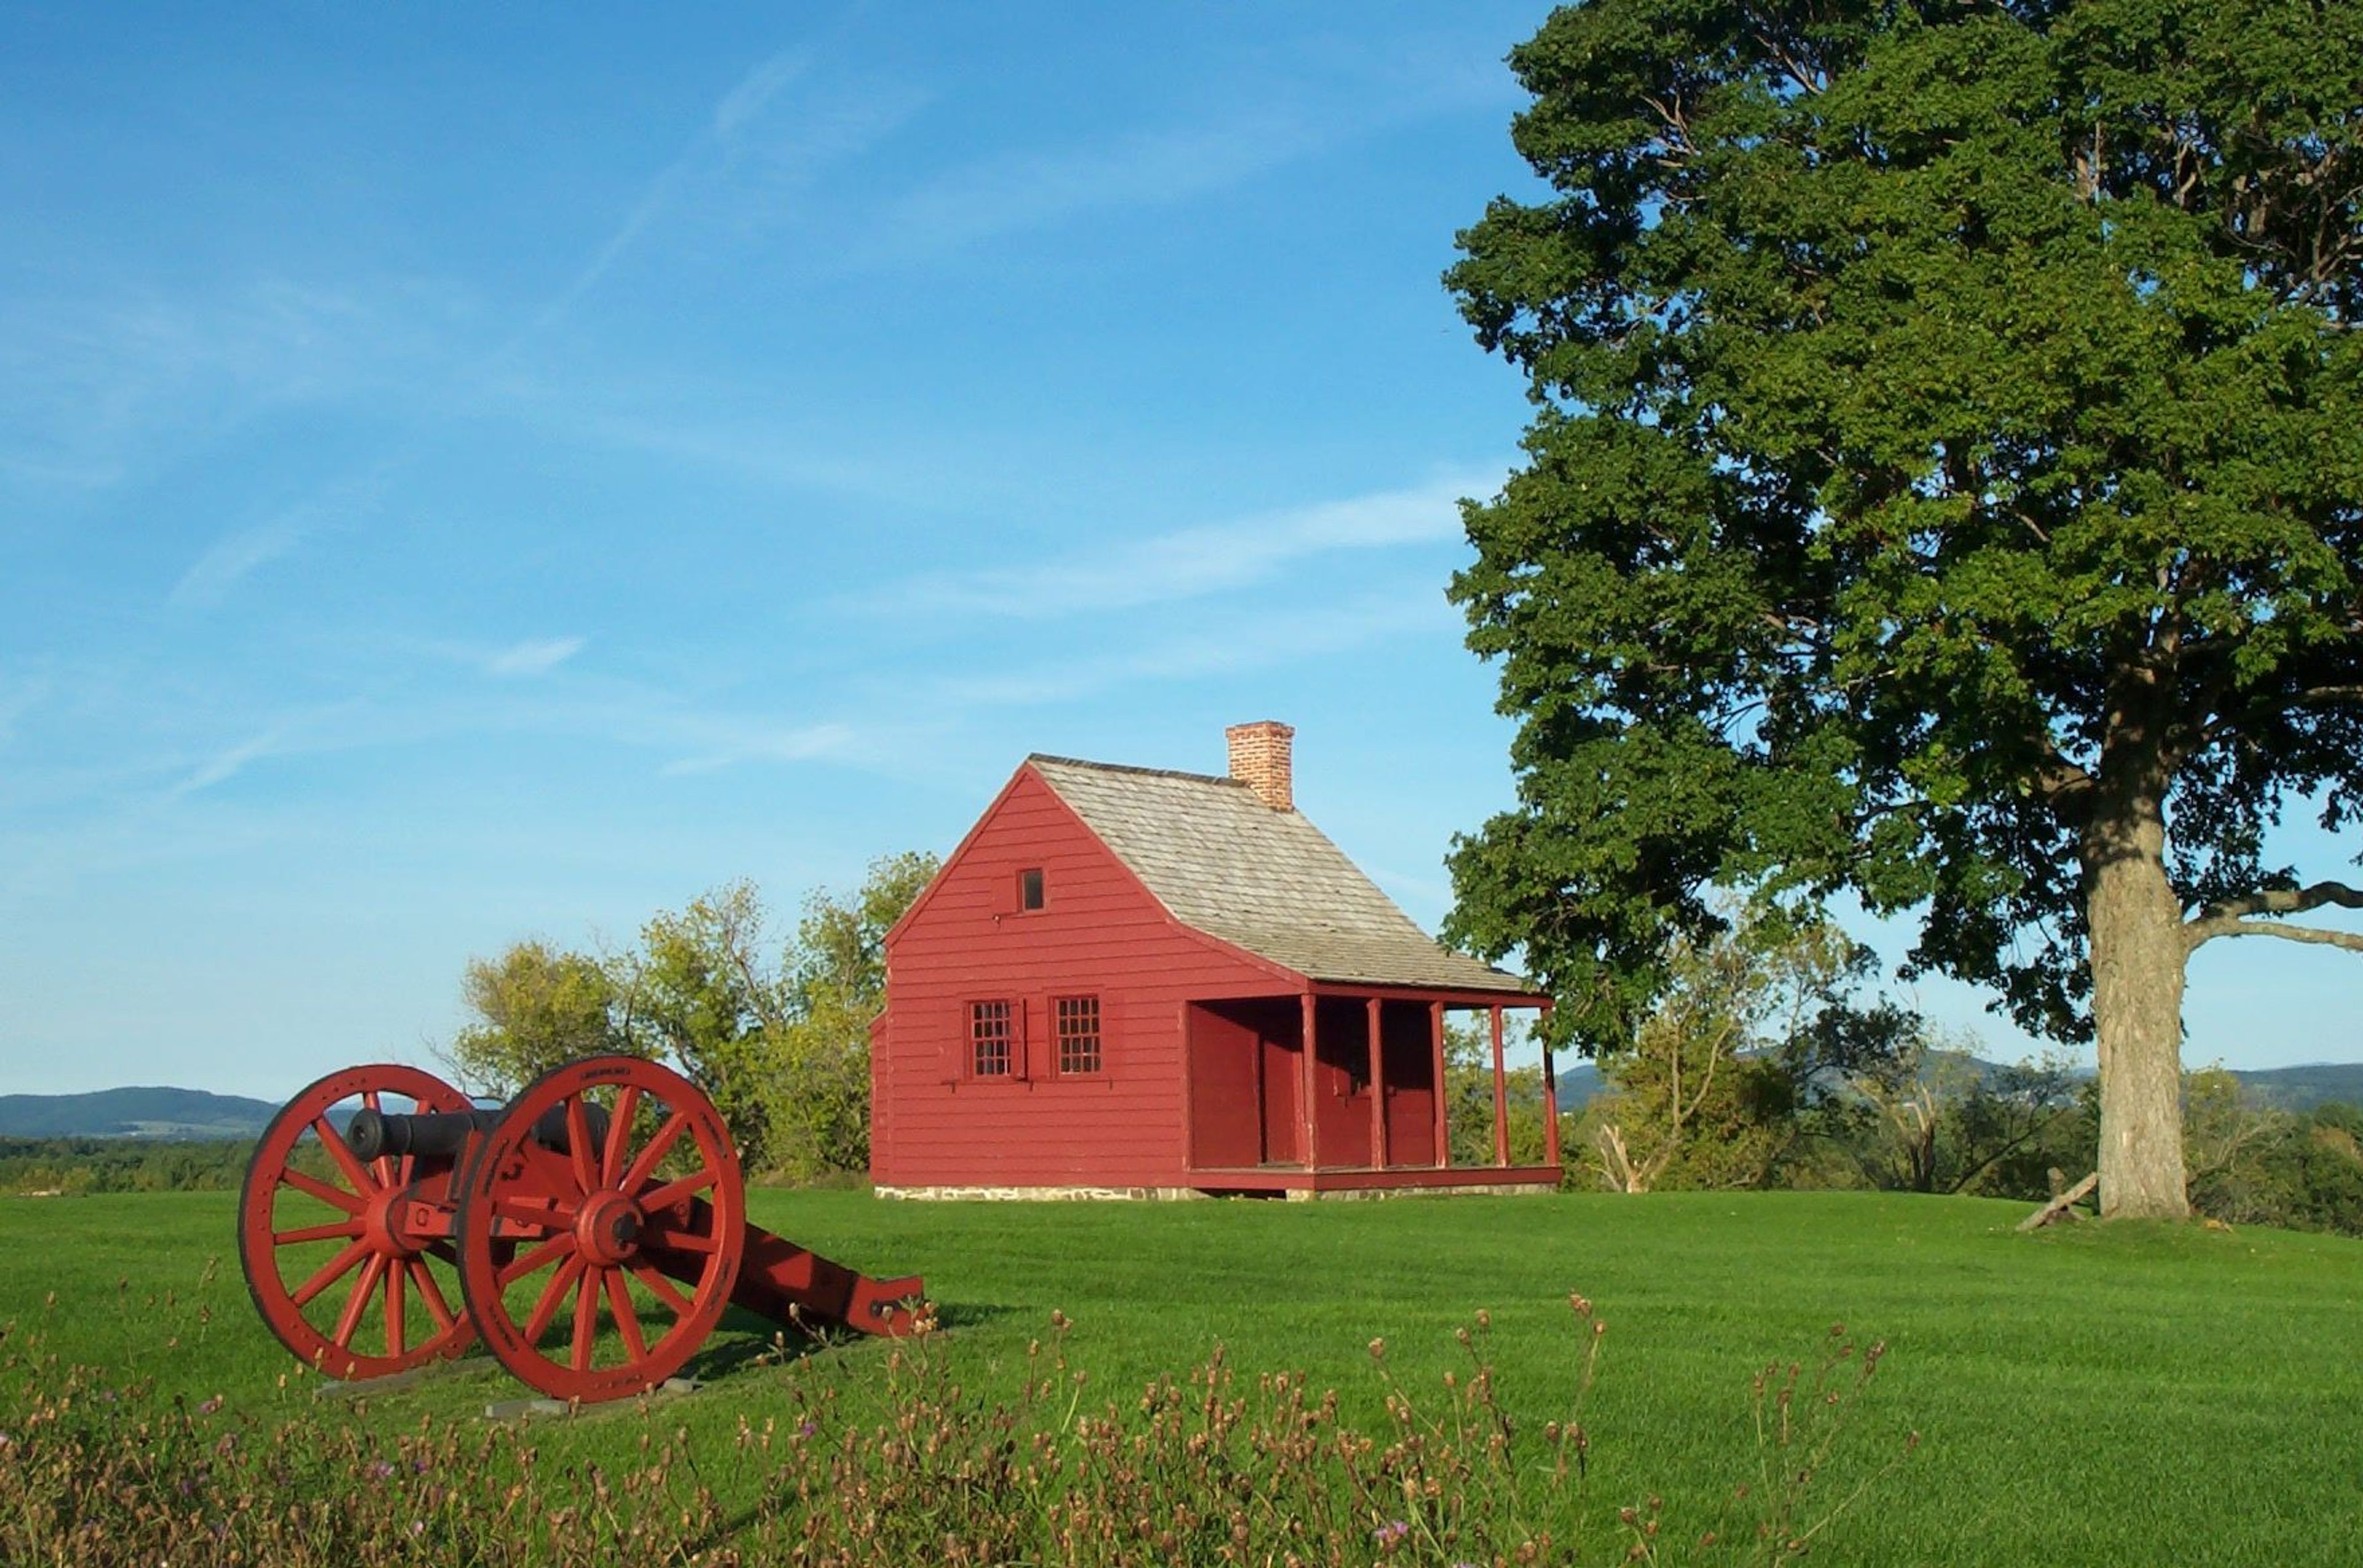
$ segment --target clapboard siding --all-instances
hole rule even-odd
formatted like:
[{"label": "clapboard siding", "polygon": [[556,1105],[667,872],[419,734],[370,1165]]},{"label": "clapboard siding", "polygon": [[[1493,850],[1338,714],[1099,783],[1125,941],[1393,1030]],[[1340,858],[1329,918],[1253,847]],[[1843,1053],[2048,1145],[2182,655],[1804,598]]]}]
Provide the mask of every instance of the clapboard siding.
[{"label": "clapboard siding", "polygon": [[[1180,926],[1029,766],[1021,769],[888,940],[887,1007],[873,1051],[872,1175],[882,1185],[1187,1185],[1183,1080],[1185,1006],[1195,998],[1296,994],[1304,982]],[[948,1069],[964,1051],[971,1002],[1023,1003],[1029,1076],[1021,1082],[954,1077]],[[1055,1072],[1052,1000],[1077,995],[1099,998],[1104,1070],[1094,1076],[1061,1077]],[[1020,910],[1020,871],[1043,871],[1044,907]]]}]

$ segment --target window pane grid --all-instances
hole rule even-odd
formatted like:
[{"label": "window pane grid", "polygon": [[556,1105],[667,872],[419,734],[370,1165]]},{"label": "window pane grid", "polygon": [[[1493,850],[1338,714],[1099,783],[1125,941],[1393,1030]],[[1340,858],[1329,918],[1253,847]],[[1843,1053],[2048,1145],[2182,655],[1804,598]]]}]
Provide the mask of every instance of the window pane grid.
[{"label": "window pane grid", "polygon": [[1101,1072],[1102,1060],[1099,999],[1095,996],[1055,998],[1054,1014],[1059,1073],[1062,1074],[1087,1074]]},{"label": "window pane grid", "polygon": [[1007,1000],[972,1003],[971,1008],[971,1073],[976,1077],[1009,1076],[1012,1064],[1011,1004]]}]

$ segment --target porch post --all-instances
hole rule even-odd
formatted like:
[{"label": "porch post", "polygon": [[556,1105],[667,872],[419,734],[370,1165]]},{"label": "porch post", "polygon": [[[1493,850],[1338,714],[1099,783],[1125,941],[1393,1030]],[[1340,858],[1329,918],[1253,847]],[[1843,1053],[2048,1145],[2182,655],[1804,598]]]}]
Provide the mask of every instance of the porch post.
[{"label": "porch post", "polygon": [[1538,1028],[1543,1040],[1542,1060],[1547,1162],[1555,1167],[1561,1165],[1561,1150],[1559,1104],[1557,1099],[1554,1060],[1549,1042],[1549,1027],[1553,1004],[1547,999],[1540,1008]]},{"label": "porch post", "polygon": [[1318,1168],[1315,1142],[1317,1123],[1316,1095],[1316,1006],[1315,995],[1308,990],[1301,998],[1302,1024],[1302,1044],[1300,1066],[1300,1107],[1304,1161],[1308,1172]]},{"label": "porch post", "polygon": [[1509,1162],[1505,1069],[1503,1054],[1503,1007],[1499,1002],[1491,1005],[1490,1013],[1493,1081],[1495,1164],[1505,1168]]},{"label": "porch post", "polygon": [[1373,995],[1366,1002],[1369,1063],[1369,1085],[1371,1097],[1370,1120],[1370,1142],[1373,1166],[1382,1168],[1388,1165],[1385,1084],[1381,1036],[1381,999]]},{"label": "porch post", "polygon": [[1435,1166],[1439,1169],[1449,1168],[1450,1162],[1446,1084],[1444,1004],[1432,1001],[1429,1005],[1431,1048],[1433,1065],[1433,1105]]}]

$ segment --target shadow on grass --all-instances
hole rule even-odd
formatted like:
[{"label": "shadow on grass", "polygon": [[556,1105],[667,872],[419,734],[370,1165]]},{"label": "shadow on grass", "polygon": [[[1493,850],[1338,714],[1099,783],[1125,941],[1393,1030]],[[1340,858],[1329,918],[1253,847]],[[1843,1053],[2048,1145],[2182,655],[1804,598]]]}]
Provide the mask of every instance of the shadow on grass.
[{"label": "shadow on grass", "polygon": [[[813,1330],[786,1326],[734,1306],[727,1309],[709,1341],[685,1364],[681,1374],[702,1383],[712,1383],[752,1368],[790,1364],[862,1341],[867,1337],[844,1329],[823,1328]],[[938,1332],[977,1327],[1016,1313],[1017,1307],[995,1303],[965,1303],[937,1309]]]}]

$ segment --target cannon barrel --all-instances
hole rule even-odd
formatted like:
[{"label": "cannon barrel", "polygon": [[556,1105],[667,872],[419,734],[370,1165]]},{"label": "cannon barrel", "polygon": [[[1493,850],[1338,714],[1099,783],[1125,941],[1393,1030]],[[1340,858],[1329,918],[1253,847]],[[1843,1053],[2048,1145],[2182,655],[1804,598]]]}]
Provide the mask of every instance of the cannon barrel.
[{"label": "cannon barrel", "polygon": [[[489,1132],[505,1115],[502,1109],[479,1109],[459,1112],[391,1114],[364,1108],[353,1114],[345,1131],[346,1140],[356,1156],[366,1161],[386,1156],[415,1156],[430,1160],[457,1160],[471,1135]],[[564,1106],[553,1107],[537,1119],[533,1130],[535,1140],[546,1147],[565,1152],[570,1145]],[[593,1143],[604,1144],[609,1123],[608,1113],[600,1106],[586,1104],[583,1108]]]}]

